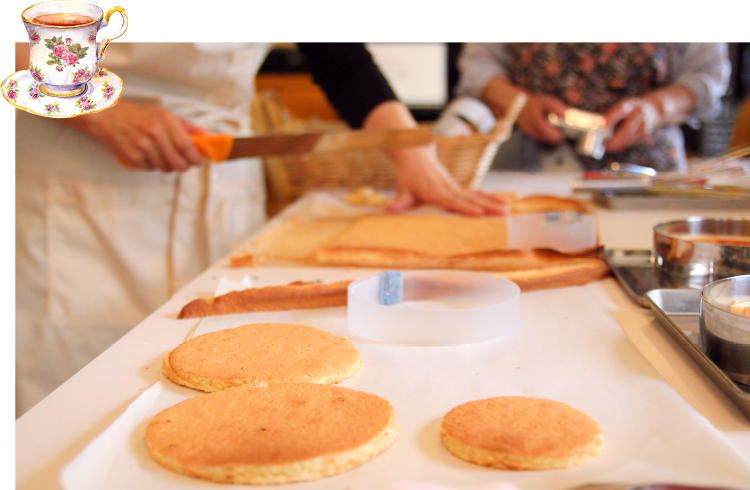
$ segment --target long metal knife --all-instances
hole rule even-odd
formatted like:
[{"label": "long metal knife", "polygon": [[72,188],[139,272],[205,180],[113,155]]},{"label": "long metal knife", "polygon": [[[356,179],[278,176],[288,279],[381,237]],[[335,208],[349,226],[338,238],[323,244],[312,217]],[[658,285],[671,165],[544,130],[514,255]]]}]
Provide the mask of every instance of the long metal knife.
[{"label": "long metal knife", "polygon": [[357,150],[363,151],[382,150],[422,146],[433,142],[433,135],[428,129],[422,128],[382,130],[361,130],[337,132],[269,135],[236,138],[225,134],[193,134],[192,138],[200,152],[216,162],[243,157],[264,157],[341,152]]}]

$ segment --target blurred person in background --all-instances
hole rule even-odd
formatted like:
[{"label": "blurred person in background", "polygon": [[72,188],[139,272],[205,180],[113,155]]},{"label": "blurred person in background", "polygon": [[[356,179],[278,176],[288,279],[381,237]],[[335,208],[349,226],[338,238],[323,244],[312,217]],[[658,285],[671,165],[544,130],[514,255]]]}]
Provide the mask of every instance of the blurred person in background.
[{"label": "blurred person in background", "polygon": [[550,113],[562,117],[568,107],[603,114],[613,134],[606,144],[606,152],[601,162],[583,160],[584,165],[596,167],[612,161],[642,165],[661,171],[685,168],[686,162],[683,136],[678,124],[711,119],[721,110],[721,97],[728,88],[730,69],[726,43],[497,43],[475,44],[465,44],[458,61],[460,74],[458,94],[475,97],[485,102],[496,115],[503,114],[518,92],[526,92],[528,99],[516,122],[517,131],[510,142],[502,147],[495,162],[503,167],[526,169],[545,164],[545,160],[559,159],[565,136],[547,120]]},{"label": "blurred person in background", "polygon": [[[193,43],[112,43],[102,64],[124,80],[123,98],[114,107],[98,113],[67,119],[51,119],[16,111],[16,411],[19,417],[146,317],[202,271],[242,242],[265,220],[265,189],[261,160],[248,158],[213,166],[205,161],[194,147],[189,134],[204,131],[245,136],[250,134],[250,104],[254,94],[254,77],[271,46],[259,44]],[[399,102],[363,44],[300,44],[315,78],[341,116],[352,126],[366,129],[411,128],[417,125],[405,105]],[[472,216],[503,213],[503,201],[478,192],[461,189],[440,163],[434,146],[392,151],[397,173],[397,198],[390,206],[390,211],[402,211],[421,203],[431,203]],[[24,43],[17,52],[18,70],[27,68],[29,49]]]}]

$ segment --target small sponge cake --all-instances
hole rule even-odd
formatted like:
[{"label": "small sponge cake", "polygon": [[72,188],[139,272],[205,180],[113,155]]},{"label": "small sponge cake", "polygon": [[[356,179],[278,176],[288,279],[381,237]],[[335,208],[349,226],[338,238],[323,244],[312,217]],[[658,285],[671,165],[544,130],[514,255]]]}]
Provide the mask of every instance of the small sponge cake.
[{"label": "small sponge cake", "polygon": [[470,402],[456,407],[446,414],[441,425],[441,437],[444,445],[454,455],[468,462],[495,468],[517,470],[535,470],[565,468],[581,464],[597,456],[603,443],[602,433],[598,424],[587,415],[563,403],[545,399],[521,397],[498,397]]},{"label": "small sponge cake", "polygon": [[312,327],[298,325],[265,323],[248,325],[198,336],[182,344],[164,357],[162,371],[165,376],[175,383],[203,391],[212,392],[243,385],[260,387],[284,383],[307,383],[330,384],[337,383],[349,377],[361,367],[360,353],[348,340]]},{"label": "small sponge cake", "polygon": [[145,439],[149,453],[160,465],[182,474],[222,483],[275,484],[312,480],[343,472],[368,460],[388,447],[398,433],[393,408],[387,400],[368,393],[337,387],[303,383],[278,385],[264,388],[238,387],[189,399],[158,414],[149,424],[146,430]]},{"label": "small sponge cake", "polygon": [[730,305],[730,312],[737,315],[746,317],[750,319],[750,300],[734,300]]}]

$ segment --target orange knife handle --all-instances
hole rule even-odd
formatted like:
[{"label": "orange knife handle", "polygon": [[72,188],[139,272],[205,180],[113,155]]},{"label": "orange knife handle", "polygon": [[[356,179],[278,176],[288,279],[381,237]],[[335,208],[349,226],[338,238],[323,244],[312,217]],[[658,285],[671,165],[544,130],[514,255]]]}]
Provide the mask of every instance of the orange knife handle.
[{"label": "orange knife handle", "polygon": [[201,154],[207,157],[213,162],[218,163],[228,159],[232,149],[234,140],[233,136],[229,134],[216,134],[202,133],[200,134],[191,134],[191,138]]},{"label": "orange knife handle", "polygon": [[140,170],[140,169],[134,166],[133,166],[124,160],[120,158],[118,158],[118,161],[121,166],[124,167],[129,170],[135,171]]},{"label": "orange knife handle", "polygon": [[[205,156],[215,163],[219,163],[227,159],[232,149],[234,140],[233,136],[229,134],[214,134],[203,133],[190,135],[200,154]],[[121,159],[117,159],[123,167],[133,170],[140,170]]]}]

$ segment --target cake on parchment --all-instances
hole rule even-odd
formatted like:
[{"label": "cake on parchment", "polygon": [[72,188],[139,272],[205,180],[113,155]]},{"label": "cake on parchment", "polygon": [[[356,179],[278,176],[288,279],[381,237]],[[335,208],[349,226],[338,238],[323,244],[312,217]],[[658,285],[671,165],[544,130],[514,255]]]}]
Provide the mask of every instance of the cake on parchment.
[{"label": "cake on parchment", "polygon": [[582,464],[596,457],[603,443],[602,432],[597,422],[584,413],[566,404],[548,399],[521,397],[497,397],[465,403],[446,413],[441,425],[441,438],[445,446],[452,454],[468,462],[501,469],[522,470],[535,470],[565,468]]},{"label": "cake on parchment", "polygon": [[348,340],[312,327],[290,324],[263,323],[248,325],[206,334],[196,337],[180,345],[163,358],[162,373],[175,383],[203,391],[212,392],[238,386],[269,386],[282,383],[306,383],[329,384],[337,383],[350,376],[360,368],[362,363],[359,351]]},{"label": "cake on parchment", "polygon": [[313,480],[345,471],[370,459],[387,448],[395,438],[397,429],[393,408],[387,400],[372,394],[339,387],[302,383],[258,388],[238,387],[189,399],[165,410],[154,417],[146,429],[145,440],[149,454],[162,466],[185,475],[223,483],[276,484]]}]

